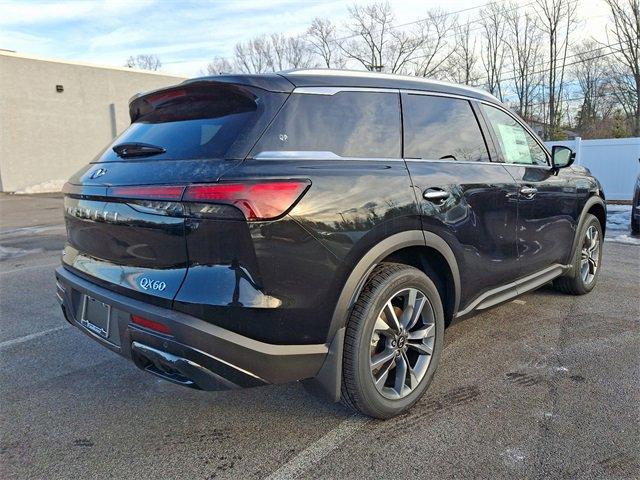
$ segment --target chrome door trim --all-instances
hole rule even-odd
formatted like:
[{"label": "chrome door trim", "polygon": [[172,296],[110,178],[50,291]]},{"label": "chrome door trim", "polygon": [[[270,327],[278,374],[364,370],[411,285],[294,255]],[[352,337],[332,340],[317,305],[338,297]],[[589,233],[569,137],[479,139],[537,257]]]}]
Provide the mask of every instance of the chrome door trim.
[{"label": "chrome door trim", "polygon": [[440,163],[467,164],[472,165],[491,165],[504,166],[504,163],[485,161],[479,160],[481,161],[456,160],[425,159],[415,158],[405,158],[405,162],[417,162]]},{"label": "chrome door trim", "polygon": [[423,194],[423,198],[428,201],[433,202],[438,202],[443,201],[449,198],[451,194],[447,191],[443,190],[431,190],[427,189]]}]

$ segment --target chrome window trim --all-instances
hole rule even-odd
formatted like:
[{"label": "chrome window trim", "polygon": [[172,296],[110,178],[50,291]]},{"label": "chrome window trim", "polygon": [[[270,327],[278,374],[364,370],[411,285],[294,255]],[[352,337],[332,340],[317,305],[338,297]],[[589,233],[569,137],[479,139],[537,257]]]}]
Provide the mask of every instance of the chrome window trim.
[{"label": "chrome window trim", "polygon": [[331,96],[343,92],[360,92],[383,93],[393,93],[398,94],[400,89],[386,88],[362,87],[296,87],[291,94],[301,94],[322,95]]},{"label": "chrome window trim", "polygon": [[[462,94],[457,94],[441,92],[434,91],[418,90],[405,89],[401,89],[400,92],[402,94],[412,95],[431,96],[445,97],[458,99],[470,101],[480,101],[477,97],[461,95]],[[491,102],[485,102],[491,105]]]},{"label": "chrome window trim", "polygon": [[250,158],[254,160],[290,160],[294,159],[303,160],[335,160],[348,161],[352,160],[357,161],[405,161],[401,158],[369,157],[344,157],[329,151],[262,151]]}]

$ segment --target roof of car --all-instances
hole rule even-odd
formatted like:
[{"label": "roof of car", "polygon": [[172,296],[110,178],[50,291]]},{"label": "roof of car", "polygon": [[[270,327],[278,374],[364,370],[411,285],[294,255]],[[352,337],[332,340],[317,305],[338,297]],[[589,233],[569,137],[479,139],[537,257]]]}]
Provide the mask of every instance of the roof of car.
[{"label": "roof of car", "polygon": [[486,91],[478,88],[434,80],[420,77],[362,71],[325,69],[305,69],[301,70],[289,70],[276,73],[259,74],[222,75],[194,78],[183,83],[203,82],[210,81],[254,86],[272,91],[285,92],[290,92],[297,87],[349,87],[372,88],[386,88],[423,91],[460,95],[498,103],[498,99]]}]

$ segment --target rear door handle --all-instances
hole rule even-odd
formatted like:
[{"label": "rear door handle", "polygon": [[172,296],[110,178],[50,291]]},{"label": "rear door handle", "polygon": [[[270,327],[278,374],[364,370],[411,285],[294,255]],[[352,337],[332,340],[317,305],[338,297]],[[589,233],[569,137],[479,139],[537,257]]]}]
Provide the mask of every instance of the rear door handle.
[{"label": "rear door handle", "polygon": [[442,190],[434,189],[431,189],[424,191],[423,196],[425,200],[435,203],[441,202],[449,198],[450,194],[449,192]]},{"label": "rear door handle", "polygon": [[530,198],[534,196],[538,191],[536,188],[532,187],[525,186],[520,189],[520,194],[526,197]]}]

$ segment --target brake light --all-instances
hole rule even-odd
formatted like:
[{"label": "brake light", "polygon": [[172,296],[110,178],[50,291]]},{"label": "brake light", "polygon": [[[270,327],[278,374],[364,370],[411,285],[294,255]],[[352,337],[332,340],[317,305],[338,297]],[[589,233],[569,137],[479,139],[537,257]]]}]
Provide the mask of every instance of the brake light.
[{"label": "brake light", "polygon": [[109,196],[124,198],[158,200],[179,201],[184,191],[185,187],[183,186],[166,186],[161,185],[157,186],[134,186],[112,187],[109,190]]},{"label": "brake light", "polygon": [[[253,221],[274,219],[284,214],[298,201],[310,185],[308,180],[271,180],[259,182],[207,184],[199,184],[187,186],[165,185],[109,187],[108,196],[126,200],[137,200],[130,202],[134,208],[142,208],[152,213],[176,216],[186,215],[203,216],[211,218],[242,219],[242,213],[247,221]],[[228,208],[228,206],[235,206],[238,210]],[[176,202],[186,202],[184,205]]]},{"label": "brake light", "polygon": [[311,183],[306,180],[291,180],[287,181],[268,181],[252,183],[226,183],[188,186],[183,196],[183,201],[189,202],[212,203],[220,203],[234,206],[243,212],[247,220],[251,221],[272,219],[281,216],[295,204],[306,190]]},{"label": "brake light", "polygon": [[186,97],[187,93],[186,90],[181,89],[179,90],[171,90],[143,97],[145,101],[155,107],[165,102],[173,100],[177,98]]},{"label": "brake light", "polygon": [[148,329],[156,331],[163,334],[171,334],[169,327],[159,322],[154,321],[137,315],[131,315],[132,322],[135,324]]}]

